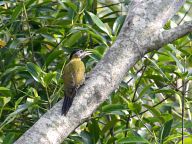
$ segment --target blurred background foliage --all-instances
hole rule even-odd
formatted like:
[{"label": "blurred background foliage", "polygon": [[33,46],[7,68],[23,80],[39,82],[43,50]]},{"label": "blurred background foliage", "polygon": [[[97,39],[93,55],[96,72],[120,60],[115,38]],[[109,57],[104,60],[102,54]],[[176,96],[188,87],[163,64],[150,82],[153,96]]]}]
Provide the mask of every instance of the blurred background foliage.
[{"label": "blurred background foliage", "polygon": [[[130,0],[43,0],[4,0],[0,2],[0,143],[7,144],[11,144],[28,129],[48,110],[59,100],[63,97],[63,87],[62,72],[65,65],[68,61],[69,55],[73,49],[78,48],[92,51],[92,55],[84,61],[89,72],[103,56],[106,51],[115,41],[125,19],[130,2]],[[129,71],[117,90],[112,93],[110,98],[99,107],[92,117],[73,132],[63,143],[70,144],[76,144],[80,143],[91,144],[148,143],[157,143],[164,144],[181,143],[182,133],[185,137],[184,140],[186,144],[192,143],[192,122],[191,111],[192,99],[191,95],[192,65],[192,33],[165,46],[158,51],[154,51],[146,55]],[[187,0],[185,4],[175,16],[166,24],[165,29],[169,29],[179,25],[186,21],[192,20],[192,0]]]}]

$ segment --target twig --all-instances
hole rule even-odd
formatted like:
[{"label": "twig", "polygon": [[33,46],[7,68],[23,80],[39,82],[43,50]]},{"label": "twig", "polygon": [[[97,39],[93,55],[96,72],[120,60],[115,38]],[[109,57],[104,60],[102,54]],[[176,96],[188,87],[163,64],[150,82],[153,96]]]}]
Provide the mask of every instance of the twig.
[{"label": "twig", "polygon": [[[136,102],[138,99],[135,100],[136,94],[137,91],[142,78],[145,72],[148,65],[146,64],[142,70],[143,70],[138,82],[136,85],[136,86],[132,100],[132,102]],[[152,54],[151,52],[150,59],[154,56],[155,52],[153,52]]]},{"label": "twig", "polygon": [[[182,91],[182,144],[184,144],[184,121],[185,107],[185,99],[186,87],[186,83],[184,78],[182,81],[183,88]],[[185,64],[184,68],[183,73],[185,73],[185,71],[186,61],[184,62]]]},{"label": "twig", "polygon": [[191,5],[189,8],[185,13],[183,17],[178,23],[179,26],[181,23],[189,12],[192,7]]},{"label": "twig", "polygon": [[[156,104],[152,106],[153,108],[159,105],[169,98],[170,97],[166,97],[166,98],[162,100]],[[148,108],[147,110],[140,112],[138,115],[141,115],[149,111]],[[136,117],[134,116],[138,116],[136,115],[134,115],[129,118],[131,118]]]},{"label": "twig", "polygon": [[136,102],[138,99],[135,100],[137,89],[138,91],[139,85],[140,83],[145,71],[146,71],[147,66],[145,66],[139,79],[138,84],[137,82],[136,86],[132,100],[132,102]]}]

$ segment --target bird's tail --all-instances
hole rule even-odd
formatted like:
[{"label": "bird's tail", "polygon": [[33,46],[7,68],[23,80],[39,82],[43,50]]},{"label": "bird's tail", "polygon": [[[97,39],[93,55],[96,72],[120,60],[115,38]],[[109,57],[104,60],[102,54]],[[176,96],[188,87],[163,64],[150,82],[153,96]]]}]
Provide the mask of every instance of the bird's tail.
[{"label": "bird's tail", "polygon": [[72,104],[73,100],[73,97],[71,97],[65,96],[64,99],[62,109],[62,115],[65,115],[65,117],[67,113]]}]

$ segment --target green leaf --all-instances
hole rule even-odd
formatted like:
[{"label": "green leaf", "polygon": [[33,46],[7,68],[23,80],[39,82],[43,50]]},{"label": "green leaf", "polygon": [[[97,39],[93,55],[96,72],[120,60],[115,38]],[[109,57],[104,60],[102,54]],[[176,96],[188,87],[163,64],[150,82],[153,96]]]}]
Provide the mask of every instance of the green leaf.
[{"label": "green leaf", "polygon": [[82,35],[81,31],[74,33],[68,38],[64,41],[64,46],[66,47],[70,47],[74,45],[74,44],[78,42],[78,41],[82,36]]},{"label": "green leaf", "polygon": [[169,55],[174,59],[177,65],[181,72],[183,72],[184,71],[184,67],[183,66],[180,62],[177,57],[172,54],[172,53],[168,51]]},{"label": "green leaf", "polygon": [[192,33],[188,33],[190,34],[188,36],[191,41],[192,39]]},{"label": "green leaf", "polygon": [[121,11],[114,11],[110,12],[106,14],[105,14],[99,19],[103,19],[102,20],[106,18],[110,18],[108,17],[115,15],[113,14],[117,14]]},{"label": "green leaf", "polygon": [[12,75],[17,72],[24,71],[25,69],[25,67],[23,66],[13,66],[10,68],[6,69],[6,71],[4,71],[4,72],[0,77],[9,76],[7,75]]},{"label": "green leaf", "polygon": [[0,129],[4,127],[6,125],[12,122],[17,116],[19,114],[25,110],[30,106],[26,104],[22,104],[24,105],[21,105],[13,112],[8,115],[5,120],[1,123],[0,128]]},{"label": "green leaf", "polygon": [[178,144],[190,144],[192,143],[192,135],[187,136],[189,137],[185,137],[183,143],[182,143],[182,139]]},{"label": "green leaf", "polygon": [[161,116],[164,120],[164,122],[167,122],[173,119],[173,118],[172,114],[166,113],[162,114]]},{"label": "green leaf", "polygon": [[89,49],[90,53],[91,52],[93,53],[89,56],[92,58],[96,60],[96,61],[100,61],[103,56],[103,55],[99,53],[96,49]]},{"label": "green leaf", "polygon": [[103,22],[94,14],[90,12],[87,12],[90,16],[95,24],[103,31],[109,35],[107,36],[111,36],[111,33]]},{"label": "green leaf", "polygon": [[163,144],[164,140],[169,134],[171,130],[172,122],[173,124],[173,119],[172,119],[168,121],[162,126],[160,133],[160,137],[159,140],[160,138],[160,143]]},{"label": "green leaf", "polygon": [[11,96],[11,90],[5,87],[0,87],[0,94],[3,94],[5,96]]},{"label": "green leaf", "polygon": [[22,11],[23,4],[21,1],[17,6],[16,4],[16,8],[15,8],[11,18],[11,23],[13,23],[15,21]]},{"label": "green leaf", "polygon": [[144,104],[142,105],[147,108],[154,116],[159,117],[161,116],[161,112],[154,107]]},{"label": "green leaf", "polygon": [[106,124],[103,128],[100,134],[104,136],[107,131],[108,131],[117,124],[118,120],[118,119],[115,118],[113,119],[106,123]]},{"label": "green leaf", "polygon": [[44,81],[44,83],[46,87],[50,84],[53,79],[57,79],[56,78],[57,73],[55,72],[52,72],[45,74],[43,79]]},{"label": "green leaf", "polygon": [[5,106],[9,101],[10,103],[11,98],[12,97],[1,97],[1,98],[3,101],[3,106]]},{"label": "green leaf", "polygon": [[110,137],[106,144],[111,144],[116,143],[117,139],[118,138],[112,137]]},{"label": "green leaf", "polygon": [[82,137],[84,144],[93,144],[90,134],[86,131],[82,131],[80,134],[81,138]]},{"label": "green leaf", "polygon": [[0,87],[0,91],[8,91],[11,90],[5,87]]},{"label": "green leaf", "polygon": [[12,132],[9,132],[5,137],[3,140],[3,143],[1,144],[13,144],[15,139],[16,133]]},{"label": "green leaf", "polygon": [[146,123],[153,124],[156,122],[160,122],[160,118],[159,117],[155,117],[153,116],[151,117],[143,118]]},{"label": "green leaf", "polygon": [[106,40],[103,36],[98,33],[95,33],[95,30],[94,32],[90,31],[87,31],[93,38],[94,39],[97,41],[98,41],[98,43],[102,42],[104,44],[108,47],[107,41]]},{"label": "green leaf", "polygon": [[18,108],[19,104],[20,104],[24,97],[21,97],[18,99],[17,100],[15,103],[15,108]]},{"label": "green leaf", "polygon": [[160,93],[169,95],[174,94],[176,94],[178,92],[173,89],[167,88],[161,88],[163,89],[158,89],[152,92],[152,94],[156,94]]},{"label": "green leaf", "polygon": [[134,102],[129,102],[128,104],[128,108],[137,114],[139,114],[139,112],[140,112],[142,107],[141,103],[135,103],[137,102],[132,103]]},{"label": "green leaf", "polygon": [[115,21],[113,27],[113,31],[114,35],[117,35],[119,32],[125,20],[126,16],[119,16]]},{"label": "green leaf", "polygon": [[152,83],[144,87],[140,93],[139,94],[138,98],[136,99],[139,99],[144,96],[144,94],[155,84]]},{"label": "green leaf", "polygon": [[172,134],[174,135],[169,135],[164,142],[164,144],[169,144],[172,143],[170,142],[179,138],[181,138],[182,135],[180,134]]},{"label": "green leaf", "polygon": [[97,143],[98,140],[100,135],[100,127],[99,129],[98,121],[97,121],[93,119],[88,125],[88,128],[93,140],[93,143]]},{"label": "green leaf", "polygon": [[30,62],[29,61],[26,65],[27,70],[36,81],[39,82],[41,81],[39,76],[41,75],[42,71],[40,67]]},{"label": "green leaf", "polygon": [[87,0],[88,5],[91,9],[92,8],[93,2],[95,0]]},{"label": "green leaf", "polygon": [[52,35],[48,34],[45,34],[41,33],[41,37],[42,36],[46,39],[44,40],[50,41],[54,41],[55,39]]},{"label": "green leaf", "polygon": [[102,107],[102,112],[109,113],[119,112],[120,111],[125,110],[125,107],[123,105],[119,104],[108,104],[110,105],[106,105]]},{"label": "green leaf", "polygon": [[[84,27],[74,27],[71,31],[71,33],[75,33],[79,31],[79,30],[83,32],[85,32],[91,35],[93,39],[94,40],[98,42],[98,43],[102,43],[101,42],[107,46],[108,48],[107,40],[103,37],[105,36],[103,36],[97,31],[91,27],[87,24],[82,25],[84,26]],[[83,28],[85,27],[86,27],[87,28]]]},{"label": "green leaf", "polygon": [[46,58],[45,62],[46,66],[47,66],[57,58],[62,54],[64,53],[63,50],[54,50],[53,52],[49,53],[47,57]]},{"label": "green leaf", "polygon": [[155,67],[158,71],[159,70],[160,73],[169,81],[169,80],[165,74],[155,61],[149,58],[147,58]]},{"label": "green leaf", "polygon": [[63,3],[65,3],[65,4],[76,12],[77,12],[77,6],[73,3],[69,1]]},{"label": "green leaf", "polygon": [[149,144],[149,142],[145,139],[143,137],[137,136],[130,136],[128,137],[119,139],[118,142],[119,144],[123,144],[134,143],[145,143]]}]

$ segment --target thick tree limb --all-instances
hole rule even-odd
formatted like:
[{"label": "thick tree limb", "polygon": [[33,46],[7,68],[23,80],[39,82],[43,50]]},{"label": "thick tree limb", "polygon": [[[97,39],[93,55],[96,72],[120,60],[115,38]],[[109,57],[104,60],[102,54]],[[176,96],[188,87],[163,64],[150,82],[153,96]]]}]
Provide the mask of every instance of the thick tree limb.
[{"label": "thick tree limb", "polygon": [[[182,25],[172,29],[164,31],[160,33],[157,39],[157,42],[161,45],[163,45],[171,42],[191,32],[192,32],[192,21],[188,22],[186,22]],[[154,47],[156,46],[152,46],[150,47]]]},{"label": "thick tree limb", "polygon": [[[163,45],[176,39],[190,31],[191,31],[191,26],[187,24],[174,29],[168,31],[160,32],[167,20],[171,18],[185,2],[184,0],[133,0],[127,17],[117,40],[108,51],[103,59],[99,62],[90,75],[90,78],[86,82],[84,86],[78,91],[77,95],[74,100],[73,104],[66,117],[61,115],[61,110],[62,100],[58,103],[35,123],[35,125],[28,130],[24,135],[15,142],[15,144],[56,144],[60,143],[78,126],[88,118],[89,118],[99,105],[107,99],[112,91],[115,90],[129,69],[146,53],[154,49],[158,49],[163,46]],[[176,34],[176,29],[178,29],[180,34]],[[182,29],[186,27],[188,29]]]}]

